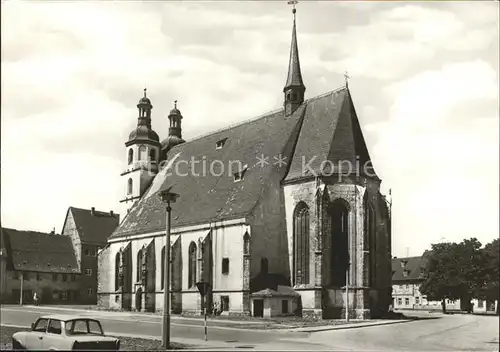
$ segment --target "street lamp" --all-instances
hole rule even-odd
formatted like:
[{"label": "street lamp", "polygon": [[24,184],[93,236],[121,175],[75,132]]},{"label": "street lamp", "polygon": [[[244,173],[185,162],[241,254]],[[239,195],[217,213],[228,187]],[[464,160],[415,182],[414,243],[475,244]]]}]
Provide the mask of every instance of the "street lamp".
[{"label": "street lamp", "polygon": [[170,273],[170,241],[171,219],[171,203],[175,203],[175,202],[179,195],[170,191],[172,187],[160,192],[159,195],[162,201],[167,204],[166,209],[166,239],[165,252],[164,275],[164,305],[162,325],[162,338],[163,348],[168,349],[170,344]]}]

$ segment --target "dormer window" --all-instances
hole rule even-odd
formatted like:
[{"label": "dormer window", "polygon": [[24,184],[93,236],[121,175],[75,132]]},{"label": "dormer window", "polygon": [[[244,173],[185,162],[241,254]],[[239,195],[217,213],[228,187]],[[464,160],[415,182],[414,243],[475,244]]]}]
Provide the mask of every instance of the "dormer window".
[{"label": "dormer window", "polygon": [[403,269],[403,276],[406,277],[408,276],[409,272],[409,271],[405,269],[404,271]]},{"label": "dormer window", "polygon": [[240,170],[242,171],[236,172],[233,174],[234,178],[234,182],[238,182],[242,180],[243,180],[244,175],[247,169],[247,165],[246,165]]},{"label": "dormer window", "polygon": [[404,260],[402,260],[401,263],[401,267],[404,268],[406,267],[407,262]]},{"label": "dormer window", "polygon": [[221,149],[224,145],[227,139],[228,138],[225,138],[216,142],[216,149]]}]

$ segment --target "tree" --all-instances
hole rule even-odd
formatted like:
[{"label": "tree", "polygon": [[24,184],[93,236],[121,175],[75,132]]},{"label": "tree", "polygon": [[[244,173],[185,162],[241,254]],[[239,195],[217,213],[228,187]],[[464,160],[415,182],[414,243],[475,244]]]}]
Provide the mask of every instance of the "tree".
[{"label": "tree", "polygon": [[[500,263],[499,244],[499,240],[497,238],[490,243],[488,243],[481,252],[482,266],[480,277],[480,283],[479,283],[475,293],[477,298],[489,301],[500,300],[500,289],[499,278],[500,274],[499,269]],[[496,313],[499,314],[498,305]]]},{"label": "tree", "polygon": [[481,251],[481,244],[476,238],[472,238],[458,243],[443,243],[433,244],[431,251],[426,251],[423,256],[427,258],[427,276],[420,286],[420,290],[422,294],[426,295],[428,300],[441,300],[443,312],[446,312],[445,299],[455,300],[460,299],[469,302],[473,295],[483,283],[480,277],[481,269],[481,265],[483,258]]}]

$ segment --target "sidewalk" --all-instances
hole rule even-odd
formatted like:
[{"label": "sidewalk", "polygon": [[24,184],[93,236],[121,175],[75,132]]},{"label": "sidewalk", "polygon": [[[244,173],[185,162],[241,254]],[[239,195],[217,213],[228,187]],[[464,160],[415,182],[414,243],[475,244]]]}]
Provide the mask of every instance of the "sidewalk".
[{"label": "sidewalk", "polygon": [[[47,306],[23,305],[24,308],[44,310],[57,310],[75,313],[76,312],[94,313],[101,316],[122,316],[142,318],[145,317],[152,317],[161,319],[162,315],[156,313],[146,312],[120,311],[113,311],[81,308],[73,306],[69,307]],[[207,316],[207,322],[218,322],[226,324],[243,325],[248,325],[267,324],[270,322],[254,320],[239,320],[219,318],[215,319]],[[195,317],[191,317],[179,315],[171,315],[171,319],[175,320],[198,321],[203,320],[203,316]]]},{"label": "sidewalk", "polygon": [[411,319],[401,319],[397,320],[388,320],[366,321],[361,321],[357,320],[350,323],[335,325],[328,325],[308,327],[288,329],[284,331],[291,332],[316,332],[332,330],[336,330],[353,329],[366,327],[386,325],[416,321]]}]

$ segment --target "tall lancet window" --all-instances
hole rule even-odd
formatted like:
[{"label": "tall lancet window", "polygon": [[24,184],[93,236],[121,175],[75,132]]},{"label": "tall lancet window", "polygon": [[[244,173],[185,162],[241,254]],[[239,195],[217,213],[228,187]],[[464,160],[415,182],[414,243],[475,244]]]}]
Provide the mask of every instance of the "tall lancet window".
[{"label": "tall lancet window", "polygon": [[137,254],[137,261],[136,266],[137,270],[136,275],[136,280],[138,283],[141,279],[142,265],[142,259],[143,255],[142,250],[139,250]]},{"label": "tall lancet window", "polygon": [[115,291],[119,290],[120,286],[120,253],[118,252],[115,257]]},{"label": "tall lancet window", "polygon": [[188,268],[188,288],[195,286],[196,282],[196,266],[197,258],[196,254],[197,248],[195,243],[193,242],[192,241],[189,247],[188,254],[189,265]]},{"label": "tall lancet window", "polygon": [[294,225],[293,256],[293,269],[294,285],[307,284],[309,283],[309,253],[310,249],[309,208],[304,202],[300,202],[296,207],[294,213]]},{"label": "tall lancet window", "polygon": [[166,257],[165,250],[165,245],[162,249],[161,254],[161,288],[163,291],[165,284],[165,276],[164,278],[165,272],[165,259],[166,261],[165,255]]},{"label": "tall lancet window", "polygon": [[333,204],[331,208],[332,227],[331,238],[331,242],[332,254],[331,258],[332,262],[332,284],[341,287],[346,285],[347,270],[349,265],[349,258],[348,235],[349,231],[348,224],[349,209],[347,203],[339,198]]}]

